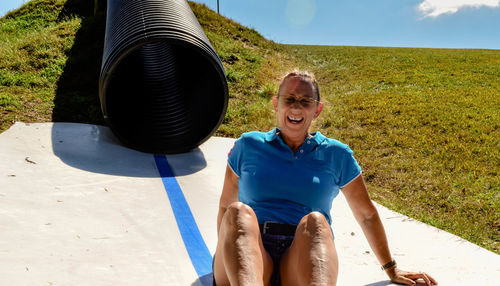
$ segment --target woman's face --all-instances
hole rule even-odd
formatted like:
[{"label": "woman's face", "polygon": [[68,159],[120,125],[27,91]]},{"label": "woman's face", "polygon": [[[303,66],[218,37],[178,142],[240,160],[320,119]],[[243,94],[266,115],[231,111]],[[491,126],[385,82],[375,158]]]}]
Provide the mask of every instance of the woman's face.
[{"label": "woman's face", "polygon": [[309,128],[312,122],[320,113],[323,107],[323,105],[317,101],[313,86],[309,81],[304,80],[299,77],[291,77],[284,80],[279,92],[279,96],[273,98],[273,102],[276,113],[277,112],[279,127],[283,135],[290,138],[305,139],[307,136]]}]

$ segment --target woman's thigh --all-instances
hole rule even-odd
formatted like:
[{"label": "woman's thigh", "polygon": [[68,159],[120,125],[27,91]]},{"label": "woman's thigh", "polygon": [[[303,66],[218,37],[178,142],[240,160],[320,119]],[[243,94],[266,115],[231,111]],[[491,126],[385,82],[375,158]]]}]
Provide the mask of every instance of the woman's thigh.
[{"label": "woman's thigh", "polygon": [[[230,285],[228,274],[228,270],[232,271],[226,267],[226,262],[230,268],[234,269],[234,265],[251,264],[262,265],[262,270],[255,269],[255,273],[262,273],[263,279],[266,285],[271,277],[273,266],[272,259],[266,251],[263,244],[257,219],[253,211],[249,206],[240,203],[230,205],[223,218],[219,230],[217,247],[214,258],[214,278],[218,286]],[[239,254],[238,251],[257,253],[254,257],[263,262],[255,261],[250,261],[250,257],[246,257]],[[247,240],[235,250],[236,242],[237,238],[241,244],[241,234],[247,234],[244,239]],[[237,261],[237,259],[244,259],[247,261]]]},{"label": "woman's thigh", "polygon": [[338,259],[331,229],[324,216],[319,213],[315,212],[304,217],[299,224],[293,241],[290,247],[284,255],[281,261],[280,269],[282,285],[308,285],[312,283],[316,285],[336,285],[338,270]]},{"label": "woman's thigh", "polygon": [[223,244],[223,239],[219,238],[217,245],[216,251],[214,255],[213,267],[214,285],[222,286],[225,285],[230,285],[229,279],[225,270],[224,264],[223,251],[224,251],[222,246]]}]

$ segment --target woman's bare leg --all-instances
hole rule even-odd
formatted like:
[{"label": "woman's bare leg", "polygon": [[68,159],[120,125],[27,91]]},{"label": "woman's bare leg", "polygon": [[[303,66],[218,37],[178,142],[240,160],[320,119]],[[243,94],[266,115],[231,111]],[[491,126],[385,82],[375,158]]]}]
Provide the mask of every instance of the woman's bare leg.
[{"label": "woman's bare leg", "polygon": [[280,264],[280,269],[282,285],[288,285],[292,286],[299,285],[313,285],[317,286],[322,285],[336,285],[338,270],[338,258],[333,238],[330,227],[325,217],[320,212],[312,212],[302,218],[297,228],[295,236],[292,244],[283,257]]},{"label": "woman's bare leg", "polygon": [[214,264],[214,276],[218,286],[231,285],[268,285],[271,277],[273,266],[271,258],[264,248],[260,234],[257,218],[253,210],[248,206],[240,202],[235,202],[228,207],[223,217],[219,232]]}]

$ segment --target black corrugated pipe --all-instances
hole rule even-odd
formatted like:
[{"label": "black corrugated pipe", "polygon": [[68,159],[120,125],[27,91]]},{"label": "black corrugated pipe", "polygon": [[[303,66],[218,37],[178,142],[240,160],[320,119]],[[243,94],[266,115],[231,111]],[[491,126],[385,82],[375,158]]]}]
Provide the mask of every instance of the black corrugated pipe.
[{"label": "black corrugated pipe", "polygon": [[185,0],[108,0],[105,40],[99,87],[101,106],[106,122],[122,143],[131,148],[145,152],[156,153],[177,153],[189,151],[207,140],[217,129],[225,115],[228,99],[228,89],[222,64],[191,9]]}]

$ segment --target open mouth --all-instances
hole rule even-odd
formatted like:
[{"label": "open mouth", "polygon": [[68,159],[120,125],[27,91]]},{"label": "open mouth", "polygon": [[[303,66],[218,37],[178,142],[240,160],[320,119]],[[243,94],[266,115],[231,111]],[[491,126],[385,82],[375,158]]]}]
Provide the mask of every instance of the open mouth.
[{"label": "open mouth", "polygon": [[305,119],[302,117],[297,117],[291,116],[287,116],[288,121],[294,124],[297,124],[303,121]]}]

